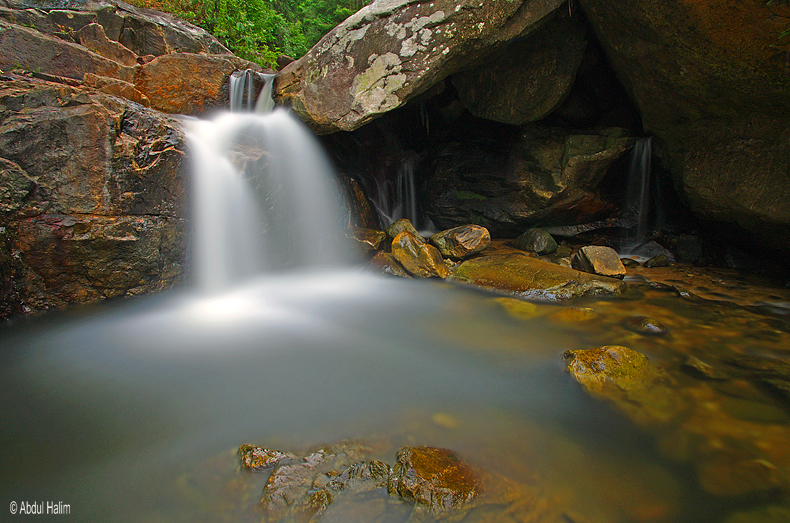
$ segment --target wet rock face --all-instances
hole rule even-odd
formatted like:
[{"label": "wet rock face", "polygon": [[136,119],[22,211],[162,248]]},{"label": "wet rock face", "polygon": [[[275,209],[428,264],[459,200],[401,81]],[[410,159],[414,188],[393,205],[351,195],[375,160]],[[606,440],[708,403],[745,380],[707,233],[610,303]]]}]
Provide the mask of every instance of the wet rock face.
[{"label": "wet rock face", "polygon": [[278,465],[285,460],[295,459],[295,456],[253,445],[242,445],[238,450],[237,454],[239,455],[241,462],[242,468],[252,471],[257,472],[272,468]]},{"label": "wet rock face", "polygon": [[439,251],[433,246],[408,231],[403,231],[396,236],[392,243],[392,255],[409,273],[416,277],[425,278],[435,277],[446,278],[448,273],[447,268]]},{"label": "wet rock face", "polygon": [[2,236],[0,262],[8,279],[1,299],[0,315],[12,314],[111,297],[146,293],[165,289],[182,280],[185,251],[185,137],[176,122],[165,115],[105,94],[55,83],[10,76],[0,82],[0,177],[4,181],[0,196]]},{"label": "wet rock face", "polygon": [[548,233],[540,229],[529,229],[517,237],[513,242],[513,246],[519,249],[529,252],[533,252],[542,255],[552,254],[557,251],[558,245],[552,236]]},{"label": "wet rock face", "polygon": [[784,2],[733,3],[643,0],[622,3],[603,0],[580,0],[580,4],[604,47],[612,65],[641,111],[645,128],[667,142],[676,180],[694,213],[707,220],[728,224],[730,234],[742,238],[756,236],[761,245],[790,252],[790,203],[787,176],[790,151],[787,122],[790,117],[790,77],[787,73],[787,41],[778,39],[790,15],[790,5]]},{"label": "wet rock face", "polygon": [[496,237],[515,237],[534,226],[584,223],[609,216],[618,209],[616,205],[601,197],[597,189],[613,163],[625,155],[636,141],[623,130],[615,128],[583,133],[525,125],[517,139],[493,149],[487,144],[452,142],[439,148],[428,186],[431,218],[439,227],[450,228],[472,222],[484,226]]},{"label": "wet rock face", "polygon": [[440,253],[446,258],[451,258],[456,260],[465,258],[481,251],[488,247],[491,242],[491,237],[487,229],[483,227],[475,225],[467,225],[443,231],[435,234],[430,237],[430,242],[439,249]]},{"label": "wet rock face", "polygon": [[523,297],[539,299],[558,300],[587,295],[618,295],[624,290],[625,284],[620,280],[592,275],[523,255],[511,254],[485,256],[465,261],[455,268],[450,276],[451,280],[491,289],[503,290]]},{"label": "wet rock face", "polygon": [[563,9],[556,17],[542,28],[526,37],[509,42],[479,67],[454,75],[452,81],[463,103],[474,116],[508,124],[520,125],[542,119],[558,107],[567,98],[576,77],[576,73],[584,55],[586,44],[586,31],[580,20],[572,17]]},{"label": "wet rock face", "polygon": [[480,485],[474,471],[455,454],[445,449],[429,447],[407,447],[398,450],[397,461],[389,480],[388,489],[391,493],[396,493],[405,499],[411,501],[434,516],[453,512],[463,508],[480,494]]},{"label": "wet rock face", "polygon": [[530,33],[565,3],[558,0],[543,1],[529,0],[493,0],[482,2],[475,0],[449,0],[419,1],[395,0],[386,2],[374,2],[350,17],[324,37],[308,54],[283,69],[275,85],[275,98],[290,104],[300,117],[320,133],[356,129],[374,118],[403,104],[443,79],[485,58],[505,42]]},{"label": "wet rock face", "polygon": [[626,271],[616,251],[610,247],[598,246],[584,246],[572,258],[572,264],[573,268],[594,274],[622,279],[625,275]]},{"label": "wet rock face", "polygon": [[20,68],[42,74],[77,80],[106,93],[117,95],[164,112],[196,115],[210,109],[227,106],[227,76],[237,69],[260,69],[257,65],[237,58],[206,31],[162,13],[138,9],[120,2],[107,1],[100,4],[91,2],[69,2],[70,9],[16,9],[0,8],[0,70]]}]

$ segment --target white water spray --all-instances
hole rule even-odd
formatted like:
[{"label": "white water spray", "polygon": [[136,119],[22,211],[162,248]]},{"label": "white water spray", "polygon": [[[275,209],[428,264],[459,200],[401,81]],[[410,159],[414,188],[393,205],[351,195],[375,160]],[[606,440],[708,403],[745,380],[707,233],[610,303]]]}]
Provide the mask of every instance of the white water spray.
[{"label": "white water spray", "polygon": [[242,113],[225,114],[212,121],[192,121],[188,133],[194,156],[192,213],[194,248],[194,272],[196,283],[203,288],[216,290],[262,272],[283,269],[340,265],[348,255],[342,243],[340,197],[336,185],[332,183],[332,171],[319,145],[307,129],[284,109],[265,115]]}]

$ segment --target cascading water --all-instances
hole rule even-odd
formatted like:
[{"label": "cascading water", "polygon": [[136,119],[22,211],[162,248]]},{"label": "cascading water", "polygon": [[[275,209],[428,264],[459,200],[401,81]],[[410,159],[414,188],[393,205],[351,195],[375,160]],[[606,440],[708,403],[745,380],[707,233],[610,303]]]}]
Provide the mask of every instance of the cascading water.
[{"label": "cascading water", "polygon": [[213,121],[189,121],[188,136],[195,154],[193,172],[194,272],[196,281],[201,287],[216,290],[256,274],[277,269],[340,265],[349,256],[341,245],[343,216],[339,211],[340,196],[332,179],[332,170],[315,139],[291,114],[281,108],[268,115],[227,113]]},{"label": "cascading water", "polygon": [[418,157],[413,154],[407,154],[400,164],[394,180],[376,180],[376,197],[374,202],[384,224],[388,224],[403,218],[409,219],[419,231],[433,231],[435,227],[431,220],[427,217],[420,207],[417,196],[416,167]]},{"label": "cascading water", "polygon": [[[242,71],[236,71],[230,76],[228,85],[230,102],[230,108],[231,112],[236,112],[247,111],[259,113],[266,113],[271,111],[274,107],[274,103],[271,95],[272,93],[273,81],[276,75],[272,74],[259,73],[250,69]],[[257,102],[255,89],[256,83],[264,84],[257,94]]]},{"label": "cascading water", "polygon": [[[341,216],[324,157],[310,135],[284,111],[266,115],[231,113],[209,122],[192,122],[189,134],[195,169],[193,209],[196,279],[200,287],[105,305],[99,312],[47,317],[0,332],[0,449],[0,497],[6,511],[27,503],[63,502],[80,521],[197,521],[261,522],[257,506],[271,470],[253,475],[240,470],[234,450],[246,442],[306,455],[308,449],[352,438],[370,447],[362,459],[393,463],[399,446],[429,445],[451,449],[486,472],[484,486],[492,487],[494,504],[472,506],[465,521],[651,521],[657,523],[713,523],[722,521],[721,498],[704,494],[686,467],[657,456],[650,434],[604,404],[585,396],[558,363],[565,348],[588,347],[625,339],[656,361],[679,361],[674,345],[657,336],[638,337],[621,326],[635,314],[653,314],[674,297],[660,292],[647,303],[592,299],[601,319],[580,328],[559,317],[563,305],[527,303],[446,285],[384,278],[347,267],[316,271],[316,267],[343,261],[336,242]],[[434,520],[399,498],[384,487],[366,493],[334,491],[330,507],[309,517],[320,522]],[[659,426],[657,439],[664,444],[676,428]],[[691,335],[675,324],[678,343]],[[717,316],[701,311],[706,329]],[[296,503],[307,489],[298,477]],[[518,313],[511,316],[502,305],[515,303]],[[713,392],[705,382],[706,403]]]},{"label": "cascading water", "polygon": [[646,242],[650,227],[651,168],[652,158],[652,137],[646,137],[637,141],[631,153],[631,160],[627,178],[627,185],[625,209],[632,216],[635,225],[628,230],[621,247],[621,254],[629,254]]}]

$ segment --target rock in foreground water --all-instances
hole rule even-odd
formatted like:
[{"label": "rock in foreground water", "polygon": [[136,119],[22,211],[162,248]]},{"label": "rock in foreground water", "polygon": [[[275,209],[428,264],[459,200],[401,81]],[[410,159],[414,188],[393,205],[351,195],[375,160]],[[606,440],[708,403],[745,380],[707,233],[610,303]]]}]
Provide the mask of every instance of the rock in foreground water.
[{"label": "rock in foreground water", "polygon": [[449,450],[431,447],[406,447],[398,450],[397,461],[389,481],[388,490],[392,493],[396,493],[405,499],[413,502],[435,516],[461,509],[479,495],[479,481],[474,471],[455,454]]}]

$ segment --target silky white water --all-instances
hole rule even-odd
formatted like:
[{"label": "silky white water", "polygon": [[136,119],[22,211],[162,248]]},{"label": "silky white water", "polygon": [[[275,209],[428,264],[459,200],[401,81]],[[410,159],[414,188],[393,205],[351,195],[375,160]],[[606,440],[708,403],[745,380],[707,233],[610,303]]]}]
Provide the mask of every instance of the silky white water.
[{"label": "silky white water", "polygon": [[[585,521],[719,522],[725,507],[701,493],[690,473],[658,456],[651,439],[612,409],[584,394],[563,369],[562,352],[611,343],[614,336],[631,336],[629,345],[660,362],[679,358],[658,338],[634,339],[617,314],[654,314],[669,301],[586,301],[583,306],[622,311],[581,325],[553,319],[566,305],[536,304],[528,316],[511,317],[494,295],[441,282],[409,281],[375,275],[347,261],[336,188],[327,164],[313,138],[286,112],[267,115],[225,114],[210,122],[195,122],[189,131],[195,174],[192,205],[194,285],[167,293],[47,316],[0,332],[0,501],[5,511],[11,501],[61,501],[69,504],[75,521],[261,521],[254,509],[267,476],[239,472],[235,449],[249,442],[293,453],[345,439],[374,442],[381,449],[374,457],[392,464],[398,446],[429,445],[452,449],[470,463],[546,493],[545,503],[561,503],[568,514],[581,514]],[[390,500],[384,490],[377,502],[391,503],[380,517],[365,519],[369,505],[342,504],[327,513],[328,521],[407,521],[409,506]],[[677,317],[698,314],[703,308],[697,305]]]}]

